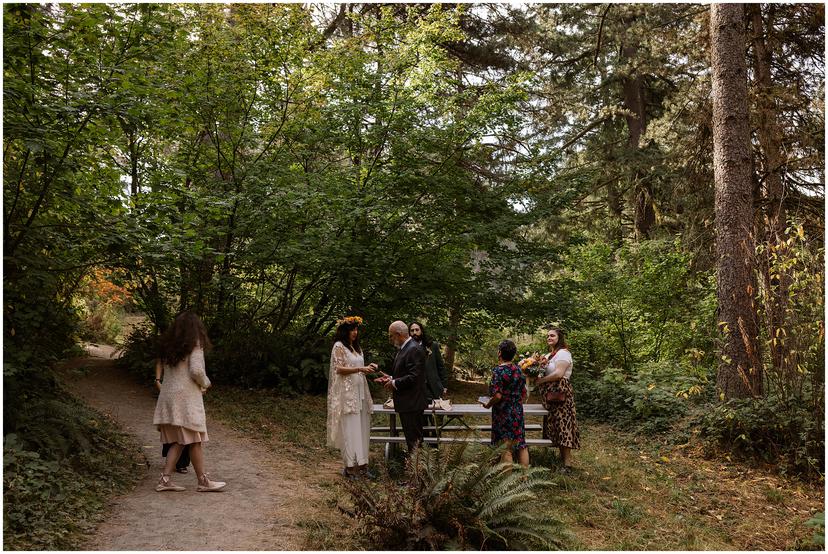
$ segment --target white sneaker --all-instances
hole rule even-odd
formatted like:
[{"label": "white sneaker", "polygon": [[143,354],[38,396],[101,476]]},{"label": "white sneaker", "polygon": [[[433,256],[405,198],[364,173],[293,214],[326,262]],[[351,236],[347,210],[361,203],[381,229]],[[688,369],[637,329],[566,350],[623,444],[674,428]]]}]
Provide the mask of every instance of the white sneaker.
[{"label": "white sneaker", "polygon": [[199,479],[199,482],[197,490],[199,492],[216,492],[222,490],[226,486],[226,482],[216,481],[212,481],[208,478],[208,474],[204,473]]},{"label": "white sneaker", "polygon": [[156,487],[156,491],[160,492],[167,491],[173,491],[177,492],[186,490],[185,487],[174,484],[171,480],[170,475],[162,474]]}]

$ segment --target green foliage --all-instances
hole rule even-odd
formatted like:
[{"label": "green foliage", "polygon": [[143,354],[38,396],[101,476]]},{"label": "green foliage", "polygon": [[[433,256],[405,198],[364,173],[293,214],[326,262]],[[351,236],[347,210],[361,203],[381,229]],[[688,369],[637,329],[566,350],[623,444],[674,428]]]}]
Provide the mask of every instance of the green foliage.
[{"label": "green foliage", "polygon": [[[708,399],[714,391],[710,384],[715,364],[714,351],[715,290],[705,276],[691,273],[691,260],[679,243],[660,240],[624,244],[616,250],[601,242],[572,246],[556,276],[548,278],[553,289],[560,280],[567,292],[579,300],[567,319],[562,318],[563,310],[550,314],[556,321],[564,323],[574,360],[572,379],[576,395],[578,414],[648,433],[666,431],[687,412],[688,403]],[[546,346],[539,341],[523,349],[546,351]]]},{"label": "green foliage", "polygon": [[690,374],[685,367],[665,362],[660,364],[654,363],[642,364],[634,375],[627,375],[617,368],[608,368],[596,379],[583,372],[573,372],[573,386],[576,392],[578,415],[616,424],[623,428],[632,428],[645,433],[655,433],[667,431],[678,420],[687,413],[689,401],[698,402],[707,398],[703,393],[706,382]]},{"label": "green foliage", "polygon": [[118,431],[109,420],[70,397],[59,400],[41,399],[26,404],[26,417],[19,421],[16,431],[4,435],[3,472],[4,550],[34,550],[77,549],[99,521],[108,497],[134,484],[137,447]]},{"label": "green foliage", "polygon": [[[764,320],[764,335],[765,399],[731,401],[716,407],[701,420],[703,433],[712,444],[729,448],[743,456],[779,464],[783,471],[813,478],[824,475],[825,368],[824,361],[824,249],[821,244],[811,244],[802,225],[791,223],[782,242],[759,248],[758,255],[765,258],[767,270],[771,278],[771,288],[763,287],[759,295],[758,316]],[[780,319],[772,316],[776,302],[785,308]]]},{"label": "green foliage", "polygon": [[124,311],[117,307],[105,304],[96,306],[86,313],[84,318],[79,327],[79,335],[81,339],[96,343],[115,345],[119,342],[123,329],[122,321],[124,316]]},{"label": "green foliage", "polygon": [[115,360],[117,365],[130,373],[139,380],[147,384],[153,383],[155,376],[154,368],[157,357],[157,342],[158,338],[151,324],[144,324],[135,328],[125,340],[121,352],[121,356]]},{"label": "green foliage", "polygon": [[459,370],[459,376],[470,379],[490,379],[492,368],[497,365],[497,348],[500,342],[510,336],[506,331],[498,328],[493,329],[480,325],[469,332],[467,342],[469,346],[462,351],[455,363]]},{"label": "green foliage", "polygon": [[825,512],[821,512],[805,522],[809,526],[814,528],[814,533],[812,541],[815,546],[819,548],[824,548],[825,544],[825,539],[824,535],[825,531]]},{"label": "green foliage", "polygon": [[122,287],[112,282],[115,278],[113,274],[109,274],[97,268],[90,276],[85,277],[75,297],[75,301],[79,305],[82,319],[79,328],[80,338],[93,342],[114,345],[118,344],[122,341],[123,321],[126,314],[125,310],[131,303],[131,295]]},{"label": "green foliage", "polygon": [[[784,399],[808,404],[814,412],[824,412],[825,342],[824,317],[825,296],[824,275],[824,248],[819,242],[808,239],[803,225],[792,222],[779,244],[762,246],[757,249],[757,257],[765,259],[771,286],[763,286],[758,298],[757,315],[763,320],[766,387],[769,393]],[[781,317],[774,315],[776,306],[783,308]]]},{"label": "green foliage", "polygon": [[773,464],[779,464],[782,471],[791,474],[799,474],[807,478],[817,478],[824,475],[825,462],[824,451],[824,413],[815,413],[806,406],[797,402],[780,400],[776,395],[761,399],[735,399],[714,407],[698,421],[702,434],[713,448],[723,447],[746,458],[755,458]]},{"label": "green foliage", "polygon": [[559,549],[564,545],[567,536],[560,523],[546,514],[544,505],[549,503],[543,492],[554,486],[548,470],[541,467],[524,470],[518,466],[496,464],[499,453],[483,447],[463,445],[438,449],[422,448],[407,465],[406,472],[412,484],[402,487],[390,481],[349,483],[348,487],[355,506],[354,511],[362,526],[362,531],[372,547],[391,550],[482,549],[502,550],[507,549]]},{"label": "green foliage", "polygon": [[567,258],[567,267],[571,268],[579,287],[577,292],[582,304],[578,325],[571,329],[574,343],[576,331],[590,330],[591,341],[588,346],[596,355],[587,359],[594,369],[611,366],[630,372],[639,363],[679,359],[691,348],[711,352],[706,359],[712,360],[713,334],[709,331],[714,320],[715,298],[703,276],[691,274],[690,258],[677,242],[655,240],[625,244],[615,251],[607,244],[596,242],[572,249]]}]

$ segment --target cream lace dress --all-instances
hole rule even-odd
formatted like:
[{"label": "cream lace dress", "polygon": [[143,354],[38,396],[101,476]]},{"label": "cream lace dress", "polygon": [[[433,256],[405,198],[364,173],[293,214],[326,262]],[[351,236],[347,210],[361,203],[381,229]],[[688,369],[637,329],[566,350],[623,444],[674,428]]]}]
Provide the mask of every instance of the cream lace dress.
[{"label": "cream lace dress", "polygon": [[361,372],[344,375],[336,373],[336,367],[361,367],[365,365],[363,355],[352,351],[340,342],[336,342],[331,353],[327,407],[327,443],[329,447],[340,448],[346,468],[367,464],[370,432],[370,421],[373,408],[372,400],[366,377]]}]

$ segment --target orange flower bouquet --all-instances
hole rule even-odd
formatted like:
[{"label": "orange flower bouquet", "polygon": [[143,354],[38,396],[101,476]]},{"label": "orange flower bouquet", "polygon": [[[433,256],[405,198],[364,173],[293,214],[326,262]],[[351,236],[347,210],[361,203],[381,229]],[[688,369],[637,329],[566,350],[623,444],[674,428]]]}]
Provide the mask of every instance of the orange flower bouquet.
[{"label": "orange flower bouquet", "polygon": [[542,376],[544,373],[544,369],[541,364],[541,356],[536,352],[531,355],[528,352],[519,360],[518,365],[523,373],[528,377],[536,378]]}]

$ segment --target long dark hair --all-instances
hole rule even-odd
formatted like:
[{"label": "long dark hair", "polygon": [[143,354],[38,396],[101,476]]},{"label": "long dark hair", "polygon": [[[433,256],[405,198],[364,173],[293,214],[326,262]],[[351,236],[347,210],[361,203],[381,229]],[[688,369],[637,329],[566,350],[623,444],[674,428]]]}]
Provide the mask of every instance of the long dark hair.
[{"label": "long dark hair", "polygon": [[212,348],[212,344],[209,339],[204,325],[200,318],[193,311],[185,310],[176,316],[173,322],[161,336],[159,342],[158,357],[164,363],[171,366],[176,364],[187,357],[197,346],[201,346],[206,352]]},{"label": "long dark hair", "polygon": [[363,353],[359,344],[359,334],[352,344],[350,340],[350,331],[359,327],[358,323],[354,322],[342,322],[337,328],[335,333],[334,342],[340,342],[345,346],[349,348],[354,352]]},{"label": "long dark hair", "polygon": [[409,336],[411,336],[411,327],[415,325],[419,326],[421,330],[421,344],[425,347],[430,350],[434,341],[432,337],[428,335],[425,326],[421,323],[417,321],[414,321],[408,325],[409,332]]},{"label": "long dark hair", "polygon": [[563,328],[553,326],[547,329],[547,335],[549,331],[555,331],[558,336],[558,341],[555,348],[555,352],[562,349],[566,349],[569,350],[569,346],[566,340],[566,334]]}]

